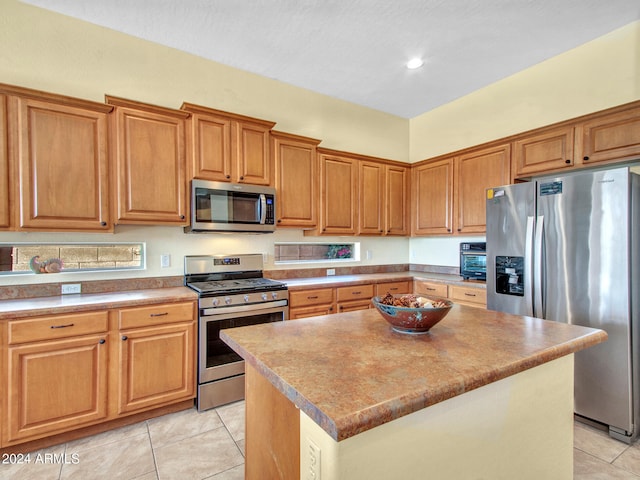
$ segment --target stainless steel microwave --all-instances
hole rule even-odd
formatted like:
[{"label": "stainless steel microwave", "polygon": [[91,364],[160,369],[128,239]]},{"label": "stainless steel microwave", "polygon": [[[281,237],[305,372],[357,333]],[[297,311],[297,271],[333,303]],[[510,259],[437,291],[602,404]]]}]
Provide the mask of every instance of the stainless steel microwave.
[{"label": "stainless steel microwave", "polygon": [[191,217],[190,225],[185,228],[185,232],[239,232],[270,233],[275,231],[275,189],[271,187],[210,181],[194,179],[191,184]]}]

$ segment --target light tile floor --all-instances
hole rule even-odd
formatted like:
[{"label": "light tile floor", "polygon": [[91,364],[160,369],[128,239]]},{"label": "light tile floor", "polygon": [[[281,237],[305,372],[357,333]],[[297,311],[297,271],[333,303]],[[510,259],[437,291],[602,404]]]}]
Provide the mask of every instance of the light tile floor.
[{"label": "light tile floor", "polygon": [[[193,409],[168,415],[43,450],[31,453],[29,463],[8,465],[0,463],[0,480],[66,480],[70,479],[93,480],[107,479],[138,480],[244,480],[244,402],[238,402],[200,413]],[[574,427],[574,480],[640,480],[640,441],[630,446],[609,437],[606,432],[575,422]]]}]

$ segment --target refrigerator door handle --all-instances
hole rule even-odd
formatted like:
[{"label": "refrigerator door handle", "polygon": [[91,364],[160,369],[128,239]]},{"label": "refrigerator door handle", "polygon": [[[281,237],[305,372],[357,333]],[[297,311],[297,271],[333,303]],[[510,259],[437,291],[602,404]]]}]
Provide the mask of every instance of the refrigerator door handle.
[{"label": "refrigerator door handle", "polygon": [[536,222],[534,248],[534,270],[533,274],[534,312],[535,316],[539,318],[544,318],[545,314],[543,310],[543,303],[542,280],[543,276],[542,267],[543,260],[542,255],[544,232],[544,216],[538,216]]},{"label": "refrigerator door handle", "polygon": [[524,275],[525,283],[524,281],[525,291],[525,314],[529,316],[534,316],[533,305],[533,278],[532,274],[533,270],[534,253],[533,249],[534,237],[534,216],[528,216],[526,224],[525,243],[525,252]]}]

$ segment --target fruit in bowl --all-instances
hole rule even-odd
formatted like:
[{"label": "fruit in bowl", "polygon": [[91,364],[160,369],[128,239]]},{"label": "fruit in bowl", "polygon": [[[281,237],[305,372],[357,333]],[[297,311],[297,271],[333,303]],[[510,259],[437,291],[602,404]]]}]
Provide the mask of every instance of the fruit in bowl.
[{"label": "fruit in bowl", "polygon": [[373,297],[372,302],[373,304],[383,317],[391,326],[393,330],[402,333],[422,334],[427,332],[448,314],[453,304],[452,302],[446,299],[434,298],[428,298],[418,295],[413,294],[399,295],[392,295],[389,293],[382,297]]}]

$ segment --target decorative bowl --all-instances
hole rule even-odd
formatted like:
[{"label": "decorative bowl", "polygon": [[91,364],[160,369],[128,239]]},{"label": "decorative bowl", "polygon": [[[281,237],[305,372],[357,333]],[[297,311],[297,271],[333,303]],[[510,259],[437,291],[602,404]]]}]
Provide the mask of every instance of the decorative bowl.
[{"label": "decorative bowl", "polygon": [[[398,306],[382,303],[382,297],[372,297],[372,303],[377,309],[385,320],[390,324],[393,330],[400,333],[417,334],[422,334],[426,333],[449,313],[453,304],[450,300],[439,298],[429,297],[428,300],[434,302],[441,302],[446,306],[442,307],[433,307],[419,308]],[[393,295],[394,299],[404,297],[404,295]],[[418,298],[422,295],[414,295]]]}]

